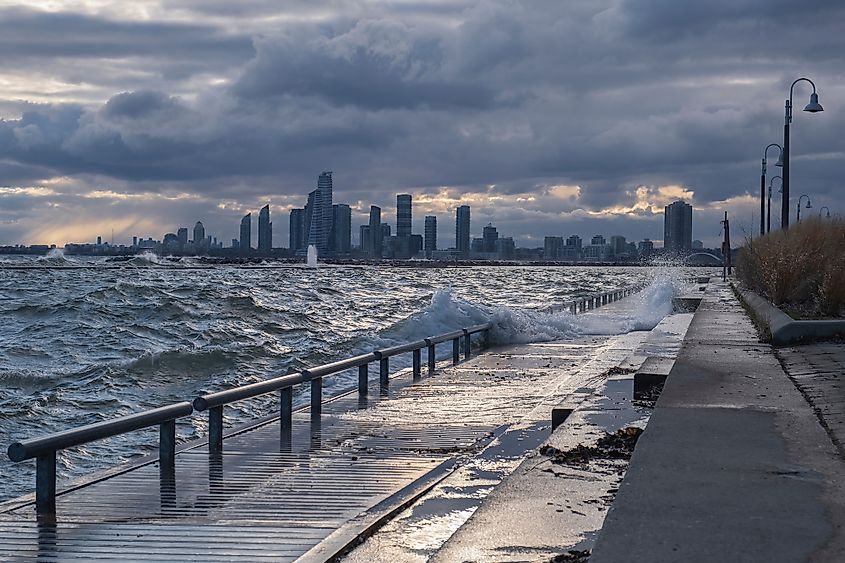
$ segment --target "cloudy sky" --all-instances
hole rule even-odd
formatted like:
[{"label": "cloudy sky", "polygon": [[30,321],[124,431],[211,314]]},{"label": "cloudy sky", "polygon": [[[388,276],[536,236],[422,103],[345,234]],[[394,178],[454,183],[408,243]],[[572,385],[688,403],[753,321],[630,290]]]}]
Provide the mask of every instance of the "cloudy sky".
[{"label": "cloudy sky", "polygon": [[[845,213],[842,191],[845,174],[845,4],[838,0],[491,0],[480,2],[437,0],[133,0],[32,0],[24,3],[0,1],[0,244],[88,241],[99,235],[126,243],[134,234],[157,237],[202,219],[208,232],[228,241],[236,235],[239,216],[270,202],[274,218],[275,246],[287,246],[288,210],[303,205],[321,170],[334,170],[335,200],[353,205],[353,240],[370,204],[380,204],[392,223],[396,192],[413,193],[415,230],[421,233],[424,214],[439,215],[441,245],[454,241],[454,207],[471,204],[474,233],[489,221],[524,246],[541,245],[543,235],[623,234],[631,239],[662,239],[662,206],[680,197],[695,204],[694,237],[715,246],[722,211],[730,211],[735,237],[756,229],[761,152],[767,143],[782,141],[783,105],[793,79],[805,75],[815,80],[826,112],[812,115],[797,111],[793,125],[792,192],[810,194],[814,207]],[[798,85],[795,106],[807,104],[808,85]]]}]

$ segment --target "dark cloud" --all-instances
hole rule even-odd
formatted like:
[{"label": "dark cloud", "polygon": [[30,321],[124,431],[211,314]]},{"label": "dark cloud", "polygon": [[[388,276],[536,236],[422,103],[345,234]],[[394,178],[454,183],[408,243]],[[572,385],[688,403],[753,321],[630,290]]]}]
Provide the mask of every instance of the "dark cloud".
[{"label": "dark cloud", "polygon": [[[183,211],[234,220],[240,205],[254,206],[270,197],[299,196],[284,202],[301,205],[320,170],[335,169],[337,200],[391,206],[398,191],[432,195],[446,186],[455,205],[461,197],[473,197],[474,217],[499,223],[501,234],[542,239],[543,233],[599,232],[604,224],[629,236],[660,238],[660,217],[640,207],[622,215],[595,216],[588,212],[635,205],[638,186],[650,186],[647,196],[660,199],[659,186],[687,186],[707,223],[719,214],[705,207],[727,200],[742,206],[757,187],[762,147],[782,136],[783,100],[794,77],[808,75],[816,79],[826,112],[815,116],[797,115],[793,133],[793,183],[833,208],[844,154],[842,98],[845,6],[833,1],[741,0],[692,4],[658,0],[558,0],[467,2],[227,2],[166,1],[149,21],[82,13],[6,10],[0,18],[0,70],[32,68],[66,81],[64,94],[86,102],[25,105],[11,98],[0,102],[8,118],[0,123],[0,160],[14,185],[52,176],[69,176],[94,190],[104,178],[120,182],[127,193],[190,193],[201,196]],[[560,199],[551,186],[581,186],[578,199]],[[809,90],[802,84],[795,96],[804,100]],[[236,202],[234,207],[216,208],[219,201]],[[154,16],[161,13],[176,14],[169,21]]]}]

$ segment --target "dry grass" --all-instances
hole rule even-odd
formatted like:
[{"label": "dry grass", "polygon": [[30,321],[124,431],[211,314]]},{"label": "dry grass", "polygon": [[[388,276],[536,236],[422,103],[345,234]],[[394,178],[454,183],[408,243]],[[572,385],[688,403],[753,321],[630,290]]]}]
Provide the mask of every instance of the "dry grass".
[{"label": "dry grass", "polygon": [[773,232],[759,239],[747,240],[739,254],[737,264],[737,275],[750,288],[766,296],[775,304],[822,316],[840,316],[845,305],[845,222],[841,219],[825,219],[811,218],[792,226],[787,230]]}]

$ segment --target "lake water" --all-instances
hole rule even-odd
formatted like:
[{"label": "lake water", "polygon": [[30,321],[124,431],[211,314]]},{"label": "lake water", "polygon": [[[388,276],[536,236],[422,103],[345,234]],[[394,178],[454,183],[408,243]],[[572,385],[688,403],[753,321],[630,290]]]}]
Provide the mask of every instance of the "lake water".
[{"label": "lake water", "polygon": [[[500,343],[564,339],[580,334],[617,333],[654,326],[671,308],[670,298],[689,271],[678,268],[624,267],[488,267],[455,268],[359,267],[255,267],[219,266],[197,269],[195,262],[139,259],[116,266],[101,260],[68,259],[59,255],[48,258],[5,258],[0,265],[0,501],[33,491],[34,461],[13,465],[4,454],[9,443],[194,397],[203,392],[229,388],[376,349],[493,319],[493,341]],[[599,323],[564,313],[550,315],[538,310],[582,294],[638,283],[649,282],[637,315]],[[59,454],[60,482],[155,449],[158,436],[153,428]],[[272,413],[274,396],[227,408],[228,424]],[[204,416],[194,416],[178,424],[180,441],[204,435]],[[327,393],[350,385],[354,374],[325,380]],[[409,358],[400,357],[390,365],[407,365]]]}]

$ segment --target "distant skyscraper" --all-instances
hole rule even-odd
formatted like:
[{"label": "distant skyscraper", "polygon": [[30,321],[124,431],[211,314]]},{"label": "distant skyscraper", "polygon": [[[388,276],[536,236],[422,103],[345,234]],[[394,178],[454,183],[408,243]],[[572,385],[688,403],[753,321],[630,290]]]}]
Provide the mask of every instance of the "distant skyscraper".
[{"label": "distant skyscraper", "polygon": [[306,212],[308,227],[308,245],[315,245],[319,255],[324,256],[330,251],[330,236],[332,224],[332,196],[333,187],[331,170],[320,173],[317,189],[309,195],[309,204],[310,212]]},{"label": "distant skyscraper", "polygon": [[258,220],[258,249],[261,254],[270,254],[272,247],[272,224],[270,220],[270,213],[269,204],[260,209]]},{"label": "distant skyscraper", "polygon": [[188,240],[188,229],[184,227],[180,227],[177,231],[177,237],[180,244],[183,245],[187,244]]},{"label": "distant skyscraper", "polygon": [[563,238],[556,236],[546,236],[544,239],[544,245],[543,258],[546,260],[558,260],[561,258],[563,246]]},{"label": "distant skyscraper", "polygon": [[289,235],[289,248],[293,251],[301,250],[305,248],[305,209],[299,208],[291,210],[290,214]]},{"label": "distant skyscraper", "polygon": [[678,253],[688,252],[692,246],[692,206],[682,201],[677,201],[665,207],[664,222],[664,249],[669,252]]},{"label": "distant skyscraper", "polygon": [[424,248],[426,252],[429,252],[437,250],[437,216],[426,216],[425,219],[424,235],[425,233],[424,244]]},{"label": "distant skyscraper", "polygon": [[349,254],[351,251],[351,208],[345,204],[337,204],[333,205],[332,236],[332,246],[334,251],[339,254]]},{"label": "distant skyscraper", "polygon": [[398,194],[397,199],[396,237],[410,237],[412,233],[412,196],[409,194]]},{"label": "distant skyscraper", "polygon": [[202,244],[205,238],[205,231],[204,226],[201,221],[197,221],[194,227],[193,232],[193,238],[194,244],[198,245]]},{"label": "distant skyscraper", "polygon": [[247,213],[242,219],[240,223],[240,231],[239,248],[242,253],[248,253],[251,249],[251,213]]},{"label": "distant skyscraper", "polygon": [[611,251],[614,257],[618,257],[622,255],[627,253],[627,246],[626,237],[618,235],[610,236],[610,241]]},{"label": "distant skyscraper", "polygon": [[369,253],[370,243],[370,229],[369,225],[361,225],[359,233],[359,249],[365,253]]},{"label": "distant skyscraper", "polygon": [[462,205],[456,209],[456,250],[464,257],[468,256],[470,249],[470,207],[467,205]]},{"label": "distant skyscraper", "polygon": [[592,245],[602,245],[606,244],[606,242],[604,236],[599,234],[592,237],[591,242]]},{"label": "distant skyscraper", "polygon": [[483,228],[482,245],[482,252],[487,253],[492,253],[496,251],[496,242],[498,239],[498,233],[496,228],[489,222],[488,225]]},{"label": "distant skyscraper", "polygon": [[369,241],[368,250],[371,258],[380,258],[382,255],[382,245],[383,233],[381,221],[381,211],[380,207],[373,205],[370,210],[369,221]]}]

